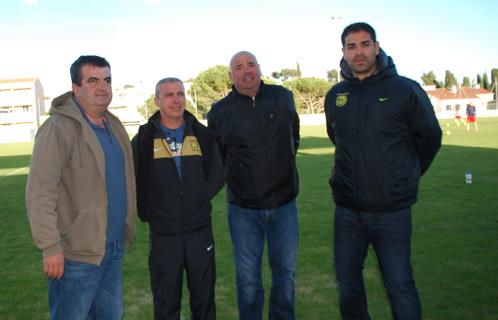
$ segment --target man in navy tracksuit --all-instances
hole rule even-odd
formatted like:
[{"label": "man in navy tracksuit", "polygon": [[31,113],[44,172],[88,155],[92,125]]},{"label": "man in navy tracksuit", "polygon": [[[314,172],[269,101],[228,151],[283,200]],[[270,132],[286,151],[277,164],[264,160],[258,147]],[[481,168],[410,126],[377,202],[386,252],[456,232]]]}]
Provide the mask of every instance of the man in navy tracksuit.
[{"label": "man in navy tracksuit", "polygon": [[410,245],[412,228],[411,223],[411,207],[417,200],[419,179],[429,167],[441,145],[441,130],[429,99],[421,87],[414,81],[398,75],[393,62],[380,48],[373,28],[365,23],[355,23],[345,28],[342,34],[343,56],[341,63],[341,74],[344,80],[328,92],[325,102],[328,135],[336,147],[334,169],[330,181],[336,206],[334,229],[334,259],[340,298],[340,308],[343,319],[369,319],[362,269],[369,245],[375,250],[384,282],[390,301],[394,319],[421,319],[421,309],[419,297],[412,274]]},{"label": "man in navy tracksuit", "polygon": [[150,250],[149,265],[154,305],[154,319],[180,319],[183,271],[186,270],[189,288],[192,319],[216,319],[214,294],[215,286],[215,253],[211,222],[211,200],[224,184],[223,166],[216,142],[207,128],[198,122],[192,114],[185,110],[185,90],[182,82],[175,78],[166,78],[159,81],[156,87],[155,103],[161,109],[153,115],[146,124],[141,126],[137,135],[133,140],[133,146],[137,184],[137,199],[138,213],[141,220],[149,223],[150,233]]}]

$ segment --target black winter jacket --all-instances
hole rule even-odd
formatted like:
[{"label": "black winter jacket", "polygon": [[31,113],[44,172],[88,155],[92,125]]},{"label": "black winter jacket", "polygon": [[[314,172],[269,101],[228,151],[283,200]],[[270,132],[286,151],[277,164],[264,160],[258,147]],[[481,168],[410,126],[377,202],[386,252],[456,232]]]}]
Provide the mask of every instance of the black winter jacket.
[{"label": "black winter jacket", "polygon": [[295,199],[298,193],[298,176],[295,162],[295,158],[299,144],[299,118],[296,112],[292,93],[281,86],[262,84],[255,98],[238,93],[234,87],[230,94],[213,105],[208,115],[208,127],[214,134],[219,145],[227,175],[227,197],[229,202],[246,208],[257,209],[269,209],[278,207]]},{"label": "black winter jacket", "polygon": [[333,193],[334,201],[341,206],[354,209],[374,212],[404,209],[416,202],[420,177],[429,167],[441,145],[441,130],[430,101],[422,88],[414,81],[398,75],[392,60],[382,50],[377,59],[377,72],[361,81],[353,76],[344,58],[341,62],[341,73],[344,80],[333,87],[326,96],[325,105],[327,124],[327,132],[331,140],[335,145],[335,162],[330,183]]},{"label": "black winter jacket", "polygon": [[138,214],[142,221],[150,222],[150,231],[157,234],[178,234],[197,230],[210,224],[211,220],[211,205],[210,201],[224,185],[224,178],[222,162],[217,145],[210,131],[191,114],[187,111],[183,112],[186,125],[182,149],[181,165],[182,175],[180,180],[176,167],[175,162],[160,126],[160,115],[158,111],[150,118],[148,122],[140,127],[138,133],[132,140],[137,188],[137,200]]}]

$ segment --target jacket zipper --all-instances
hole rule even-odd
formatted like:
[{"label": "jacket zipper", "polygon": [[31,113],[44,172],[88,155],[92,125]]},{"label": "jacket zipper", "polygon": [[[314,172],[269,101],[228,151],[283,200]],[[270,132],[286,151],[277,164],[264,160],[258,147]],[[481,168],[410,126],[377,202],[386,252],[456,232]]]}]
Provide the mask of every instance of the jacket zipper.
[{"label": "jacket zipper", "polygon": [[361,149],[359,141],[361,140],[361,136],[364,129],[364,119],[365,117],[364,112],[367,106],[365,103],[364,97],[365,93],[363,88],[360,88],[357,98],[359,100],[357,104],[359,106],[358,115],[359,113],[359,118],[357,130],[357,139],[358,143],[356,145],[356,155],[355,168],[356,174],[354,184],[355,182],[355,188],[356,196],[355,194],[356,202],[362,206],[362,199],[360,189],[359,174],[361,169],[359,163],[358,159],[360,155]]}]

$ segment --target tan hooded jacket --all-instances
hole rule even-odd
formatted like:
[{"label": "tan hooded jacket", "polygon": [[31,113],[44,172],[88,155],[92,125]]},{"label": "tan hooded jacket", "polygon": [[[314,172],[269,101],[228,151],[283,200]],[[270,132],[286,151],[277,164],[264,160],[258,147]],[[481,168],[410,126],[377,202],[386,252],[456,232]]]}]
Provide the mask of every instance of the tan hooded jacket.
[{"label": "tan hooded jacket", "polygon": [[[105,250],[107,223],[107,194],[105,184],[105,158],[98,139],[72,98],[72,91],[53,99],[50,116],[37,131],[26,190],[26,205],[34,242],[43,252],[44,257],[62,252],[67,259],[99,265],[103,258]],[[135,178],[130,140],[119,119],[107,111],[105,116],[124,153],[127,199],[127,213],[125,227],[125,245],[130,247],[135,231],[135,213],[136,207]]]}]

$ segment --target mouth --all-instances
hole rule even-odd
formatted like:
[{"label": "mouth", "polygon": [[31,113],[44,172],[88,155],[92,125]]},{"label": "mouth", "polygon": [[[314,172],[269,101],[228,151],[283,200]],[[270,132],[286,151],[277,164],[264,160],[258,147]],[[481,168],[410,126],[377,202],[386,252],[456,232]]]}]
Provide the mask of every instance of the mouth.
[{"label": "mouth", "polygon": [[183,107],[182,109],[182,106],[171,106],[169,109],[172,111],[177,111],[175,112],[182,111]]},{"label": "mouth", "polygon": [[361,58],[357,58],[353,60],[356,64],[363,64],[367,62],[367,59],[363,57],[359,57]]},{"label": "mouth", "polygon": [[243,81],[253,81],[255,79],[254,75],[247,75],[243,77]]}]

